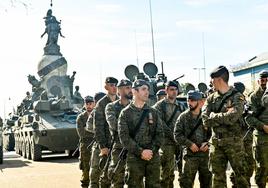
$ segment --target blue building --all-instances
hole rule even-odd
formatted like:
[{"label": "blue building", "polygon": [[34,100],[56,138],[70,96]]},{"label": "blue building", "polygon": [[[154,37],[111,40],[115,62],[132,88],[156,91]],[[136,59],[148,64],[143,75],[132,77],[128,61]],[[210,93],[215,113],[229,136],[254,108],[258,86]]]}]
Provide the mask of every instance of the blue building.
[{"label": "blue building", "polygon": [[247,61],[243,63],[235,65],[236,66],[231,66],[231,72],[233,73],[235,82],[236,81],[239,81],[244,83],[248,91],[249,90],[255,89],[258,77],[258,73],[263,70],[265,69],[268,70],[268,52],[266,52],[254,57]]}]

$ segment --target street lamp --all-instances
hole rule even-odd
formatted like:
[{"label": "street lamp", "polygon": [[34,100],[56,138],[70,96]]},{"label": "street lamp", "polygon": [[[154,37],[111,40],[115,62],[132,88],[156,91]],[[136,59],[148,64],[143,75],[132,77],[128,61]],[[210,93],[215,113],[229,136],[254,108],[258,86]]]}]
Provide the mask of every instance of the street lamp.
[{"label": "street lamp", "polygon": [[205,71],[205,68],[203,67],[195,67],[192,69],[197,70],[198,70],[198,74],[199,82],[199,84],[201,79],[200,78],[200,71],[203,70]]}]

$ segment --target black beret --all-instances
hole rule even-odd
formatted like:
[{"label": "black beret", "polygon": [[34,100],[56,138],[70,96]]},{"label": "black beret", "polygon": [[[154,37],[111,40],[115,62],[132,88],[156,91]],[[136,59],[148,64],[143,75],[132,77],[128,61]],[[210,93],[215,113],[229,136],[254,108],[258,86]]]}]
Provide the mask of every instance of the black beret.
[{"label": "black beret", "polygon": [[118,82],[118,80],[116,78],[112,77],[106,77],[105,82],[106,83],[112,83],[117,84]]},{"label": "black beret", "polygon": [[124,79],[122,79],[121,81],[120,79],[119,85],[118,83],[117,87],[127,86],[131,86],[132,84],[132,82],[128,80]]},{"label": "black beret", "polygon": [[94,102],[94,100],[92,96],[87,96],[84,98],[84,102],[87,103]]},{"label": "black beret", "polygon": [[241,82],[235,82],[234,84],[234,88],[241,93],[243,93],[245,90],[245,85]]},{"label": "black beret", "polygon": [[132,88],[137,88],[142,86],[143,85],[147,85],[150,89],[150,86],[148,82],[144,80],[140,79],[136,79],[138,80],[135,80],[132,86]]},{"label": "black beret", "polygon": [[191,91],[188,91],[187,95],[187,99],[196,100],[201,100],[203,98],[201,93],[199,91],[193,90],[189,90]]},{"label": "black beret", "polygon": [[102,92],[99,92],[95,94],[94,97],[94,101],[97,102],[106,95],[106,94]]},{"label": "black beret", "polygon": [[161,90],[157,91],[156,95],[159,96],[161,96],[166,95],[166,91],[163,89],[159,89]]},{"label": "black beret", "polygon": [[175,81],[169,81],[166,83],[166,87],[170,87],[170,86],[178,88],[178,83]]},{"label": "black beret", "polygon": [[215,78],[219,77],[225,73],[228,73],[229,76],[229,72],[228,69],[224,66],[220,66],[216,68],[211,72],[210,76],[211,78]]},{"label": "black beret", "polygon": [[268,71],[266,70],[262,70],[259,74],[259,78],[267,78],[268,76]]}]

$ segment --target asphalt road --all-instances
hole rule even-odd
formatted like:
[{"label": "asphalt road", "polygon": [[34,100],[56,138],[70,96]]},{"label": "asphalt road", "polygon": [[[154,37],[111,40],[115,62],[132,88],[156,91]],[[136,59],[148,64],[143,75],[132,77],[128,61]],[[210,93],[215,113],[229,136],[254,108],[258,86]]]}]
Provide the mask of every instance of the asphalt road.
[{"label": "asphalt road", "polygon": [[[27,160],[13,152],[4,152],[4,163],[0,167],[0,188],[79,188],[80,184],[79,180],[80,178],[81,172],[78,168],[78,159],[68,157],[64,154],[59,154],[47,155],[43,156],[42,161],[38,162],[34,162],[30,160]],[[196,177],[195,188],[199,188],[199,183]],[[174,181],[176,188],[179,188],[178,182]],[[230,185],[229,178],[228,177],[228,187],[232,187]],[[251,187],[257,187],[255,184]],[[231,173],[228,170],[227,174]],[[176,179],[177,181],[177,172],[176,174]]]}]

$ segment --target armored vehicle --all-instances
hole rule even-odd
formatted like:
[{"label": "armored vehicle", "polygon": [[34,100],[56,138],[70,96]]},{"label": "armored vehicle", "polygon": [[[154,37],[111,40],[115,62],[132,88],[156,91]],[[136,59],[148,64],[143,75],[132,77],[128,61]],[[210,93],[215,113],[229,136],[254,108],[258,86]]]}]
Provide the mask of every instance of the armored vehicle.
[{"label": "armored vehicle", "polygon": [[[42,158],[42,151],[47,150],[54,152],[61,152],[65,151],[70,155],[74,149],[75,150],[78,144],[78,136],[76,130],[76,119],[79,111],[74,109],[82,107],[83,101],[78,89],[73,94],[73,84],[76,72],[74,71],[72,76],[67,75],[67,62],[60,51],[60,46],[57,44],[58,40],[58,35],[62,36],[60,26],[61,22],[57,21],[56,17],[52,14],[52,10],[48,9],[46,18],[44,16],[46,29],[42,36],[46,34],[48,35],[47,42],[44,48],[44,54],[38,64],[38,68],[37,73],[40,79],[38,79],[33,75],[28,75],[28,80],[32,87],[32,92],[27,92],[25,97],[22,102],[17,108],[17,114],[20,116],[15,127],[15,146],[16,152],[22,155],[23,157],[37,161]],[[48,31],[53,30],[53,32]]]},{"label": "armored vehicle", "polygon": [[13,151],[14,149],[15,144],[14,133],[14,126],[16,121],[18,120],[19,116],[15,115],[12,115],[10,114],[9,118],[5,120],[4,124],[3,125],[3,146],[5,150],[9,151]]}]

